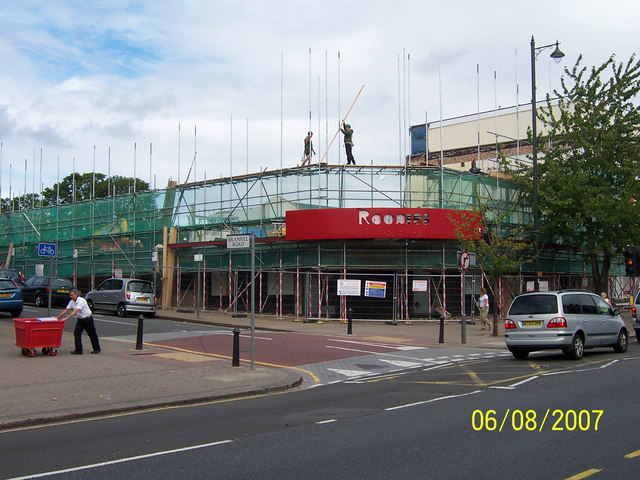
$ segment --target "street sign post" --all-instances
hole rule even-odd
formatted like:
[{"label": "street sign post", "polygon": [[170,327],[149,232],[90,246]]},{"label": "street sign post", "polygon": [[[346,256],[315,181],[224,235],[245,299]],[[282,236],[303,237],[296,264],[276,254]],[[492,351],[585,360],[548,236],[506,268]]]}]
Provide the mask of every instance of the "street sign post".
[{"label": "street sign post", "polygon": [[229,235],[226,237],[227,243],[227,249],[240,249],[251,248],[251,234],[245,234],[243,235]]},{"label": "street sign post", "polygon": [[57,253],[57,245],[54,243],[39,243],[38,246],[38,256],[47,257],[55,257]]},{"label": "street sign post", "polygon": [[[38,256],[43,257],[49,257],[49,285],[52,285],[52,281],[53,259],[57,253],[57,245],[54,243],[45,243],[43,242],[38,244]],[[50,317],[51,315],[51,310],[52,290],[53,289],[49,288],[47,308],[47,316]]]},{"label": "street sign post", "polygon": [[461,270],[461,337],[461,343],[466,345],[466,325],[465,302],[465,271],[469,268],[471,261],[471,257],[468,251],[464,250],[460,253],[459,263]]},{"label": "street sign post", "polygon": [[226,237],[228,249],[245,249],[250,248],[251,260],[251,272],[250,295],[251,325],[250,353],[251,357],[251,368],[253,369],[255,366],[254,352],[255,348],[255,236],[252,232],[251,234],[233,235],[229,235]]}]

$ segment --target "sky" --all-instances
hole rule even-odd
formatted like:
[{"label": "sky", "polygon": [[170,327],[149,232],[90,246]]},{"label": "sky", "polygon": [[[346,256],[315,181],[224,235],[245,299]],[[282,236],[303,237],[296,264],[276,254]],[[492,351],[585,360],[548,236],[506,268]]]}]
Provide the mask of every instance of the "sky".
[{"label": "sky", "polygon": [[536,65],[538,97],[559,86],[564,68],[571,68],[582,54],[584,66],[600,66],[611,54],[624,63],[636,52],[640,4],[633,1],[564,0],[560,1],[384,0],[268,0],[92,0],[0,0],[0,163],[0,198],[41,191],[75,171],[139,177],[155,188],[164,188],[169,180],[185,183],[290,167],[300,164],[306,131],[314,131],[315,162],[346,163],[337,126],[345,116],[354,129],[354,157],[359,165],[401,165],[409,147],[408,126],[526,103],[531,101],[531,36],[539,47],[557,42],[566,56],[558,66],[549,59],[551,48],[540,52]]}]

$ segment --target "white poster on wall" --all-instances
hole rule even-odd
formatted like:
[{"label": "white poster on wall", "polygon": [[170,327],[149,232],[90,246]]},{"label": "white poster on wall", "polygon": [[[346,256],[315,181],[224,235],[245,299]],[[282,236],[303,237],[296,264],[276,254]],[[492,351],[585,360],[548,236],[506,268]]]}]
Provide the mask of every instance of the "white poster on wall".
[{"label": "white poster on wall", "polygon": [[426,280],[413,280],[412,287],[412,291],[417,292],[426,292],[428,289],[428,281]]},{"label": "white poster on wall", "polygon": [[360,296],[361,286],[361,280],[337,279],[337,291],[338,295],[351,296]]}]

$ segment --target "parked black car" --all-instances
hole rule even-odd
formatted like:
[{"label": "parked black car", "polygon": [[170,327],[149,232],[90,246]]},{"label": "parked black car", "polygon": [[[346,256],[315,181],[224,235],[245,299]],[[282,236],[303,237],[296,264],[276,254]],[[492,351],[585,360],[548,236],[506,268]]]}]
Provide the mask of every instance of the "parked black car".
[{"label": "parked black car", "polygon": [[[49,297],[49,276],[36,276],[27,280],[21,288],[22,289],[23,299],[25,303],[32,303],[39,307],[47,306]],[[51,292],[52,304],[61,305],[66,306],[70,300],[69,293],[74,287],[73,283],[68,279],[60,277],[52,277],[52,287]]]}]

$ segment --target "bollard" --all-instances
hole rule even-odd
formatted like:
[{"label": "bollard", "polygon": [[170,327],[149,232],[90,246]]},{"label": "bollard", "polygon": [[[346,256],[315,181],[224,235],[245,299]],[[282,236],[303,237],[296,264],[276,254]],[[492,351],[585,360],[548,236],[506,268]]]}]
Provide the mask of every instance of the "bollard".
[{"label": "bollard", "polygon": [[233,351],[232,366],[236,367],[240,365],[239,356],[239,339],[240,331],[242,331],[238,328],[233,329]]},{"label": "bollard", "polygon": [[461,316],[461,342],[462,344],[466,344],[466,337],[467,339],[466,330],[466,323],[467,325],[466,315],[463,313]]},{"label": "bollard", "polygon": [[352,309],[353,308],[348,308],[347,313],[347,334],[350,335],[352,334],[353,311]]},{"label": "bollard", "polygon": [[440,316],[439,333],[439,343],[444,343],[444,324],[445,316],[443,315]]},{"label": "bollard", "polygon": [[143,348],[143,323],[144,317],[141,313],[138,317],[137,334],[136,341],[136,345],[135,349],[138,350],[142,350]]}]

